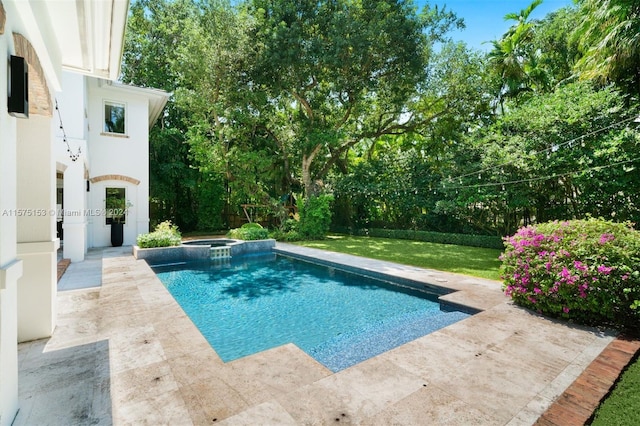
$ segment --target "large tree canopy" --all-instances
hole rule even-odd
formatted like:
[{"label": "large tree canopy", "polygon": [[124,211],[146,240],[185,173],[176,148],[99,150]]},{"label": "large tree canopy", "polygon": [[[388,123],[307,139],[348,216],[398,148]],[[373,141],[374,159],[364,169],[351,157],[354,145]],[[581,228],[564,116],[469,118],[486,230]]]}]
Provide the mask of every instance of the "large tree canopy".
[{"label": "large tree canopy", "polygon": [[374,140],[384,135],[399,134],[411,131],[433,118],[419,114],[410,107],[417,97],[417,89],[423,81],[433,43],[440,40],[449,27],[457,22],[453,14],[441,10],[428,8],[419,17],[410,1],[388,1],[366,2],[343,0],[325,2],[284,0],[276,1],[252,0],[246,8],[256,21],[252,37],[255,43],[255,65],[252,69],[249,82],[251,89],[267,94],[265,101],[275,107],[270,133],[280,146],[285,138],[290,144],[289,152],[296,154],[300,161],[302,182],[307,197],[317,192],[317,185],[335,163],[352,147],[365,140]]}]

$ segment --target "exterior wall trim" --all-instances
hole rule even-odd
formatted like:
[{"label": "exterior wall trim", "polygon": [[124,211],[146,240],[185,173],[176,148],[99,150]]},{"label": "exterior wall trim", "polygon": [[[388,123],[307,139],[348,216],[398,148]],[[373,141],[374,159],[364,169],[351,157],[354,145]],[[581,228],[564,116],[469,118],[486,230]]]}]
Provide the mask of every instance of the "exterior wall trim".
[{"label": "exterior wall trim", "polygon": [[111,180],[115,180],[128,182],[135,185],[139,185],[141,181],[137,179],[127,176],[115,174],[108,175],[103,175],[94,177],[89,180],[92,184],[103,181]]},{"label": "exterior wall trim", "polygon": [[5,28],[6,18],[6,14],[2,1],[0,1],[0,35],[4,34]]},{"label": "exterior wall trim", "polygon": [[47,117],[52,117],[53,113],[51,94],[49,90],[43,69],[38,56],[35,50],[27,38],[18,33],[13,33],[13,37],[16,55],[20,56],[25,58],[28,64],[29,76],[29,85],[28,89],[29,103],[29,114]]}]

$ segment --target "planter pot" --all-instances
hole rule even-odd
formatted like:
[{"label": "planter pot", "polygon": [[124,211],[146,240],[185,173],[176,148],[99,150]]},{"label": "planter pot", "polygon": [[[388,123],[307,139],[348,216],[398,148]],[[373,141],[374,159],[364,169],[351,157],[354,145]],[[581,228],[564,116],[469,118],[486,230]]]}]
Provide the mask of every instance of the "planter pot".
[{"label": "planter pot", "polygon": [[111,224],[111,243],[113,247],[118,247],[123,245],[123,224],[121,223],[115,223],[115,222]]}]

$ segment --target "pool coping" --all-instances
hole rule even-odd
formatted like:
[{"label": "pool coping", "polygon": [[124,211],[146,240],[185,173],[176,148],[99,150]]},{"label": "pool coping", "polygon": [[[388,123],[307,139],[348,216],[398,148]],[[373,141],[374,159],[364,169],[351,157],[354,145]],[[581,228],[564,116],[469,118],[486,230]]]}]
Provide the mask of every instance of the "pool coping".
[{"label": "pool coping", "polygon": [[[420,424],[426,419],[435,424],[532,424],[614,338],[614,333],[553,321],[512,305],[501,292],[499,282],[434,271],[278,243],[279,249],[438,285],[455,291],[442,297],[483,310],[476,315],[336,373],[332,373],[302,351],[290,344],[224,364],[145,263],[123,252],[102,259],[101,287],[61,292],[57,295],[60,303],[58,326],[50,339],[20,345],[21,395],[22,407],[15,424],[29,424],[78,411],[72,405],[84,402],[77,395],[93,395],[84,406],[85,411],[105,424],[155,423],[220,424],[285,424],[351,422],[357,424]],[[70,375],[75,381],[61,380],[60,368],[80,369],[84,364],[87,376]],[[77,391],[82,382],[87,392]]]}]

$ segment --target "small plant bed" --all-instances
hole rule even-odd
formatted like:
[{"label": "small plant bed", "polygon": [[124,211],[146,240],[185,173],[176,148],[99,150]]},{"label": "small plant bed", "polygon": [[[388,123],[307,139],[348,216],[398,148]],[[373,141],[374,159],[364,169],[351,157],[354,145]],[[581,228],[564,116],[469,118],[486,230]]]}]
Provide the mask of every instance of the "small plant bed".
[{"label": "small plant bed", "polygon": [[483,248],[458,246],[454,245],[385,238],[363,237],[336,235],[330,235],[325,240],[317,241],[306,241],[295,243],[303,246],[316,248],[394,262],[402,264],[437,270],[457,273],[495,280],[499,279],[500,255],[500,250]]},{"label": "small plant bed", "polygon": [[182,239],[181,234],[177,227],[168,220],[157,225],[154,231],[150,233],[138,235],[137,240],[137,246],[141,248],[153,248],[177,246],[181,244]]},{"label": "small plant bed", "polygon": [[232,229],[227,233],[227,237],[233,239],[250,241],[253,240],[261,240],[269,238],[269,234],[267,229],[263,228],[260,224],[256,223],[247,223],[238,228]]}]

